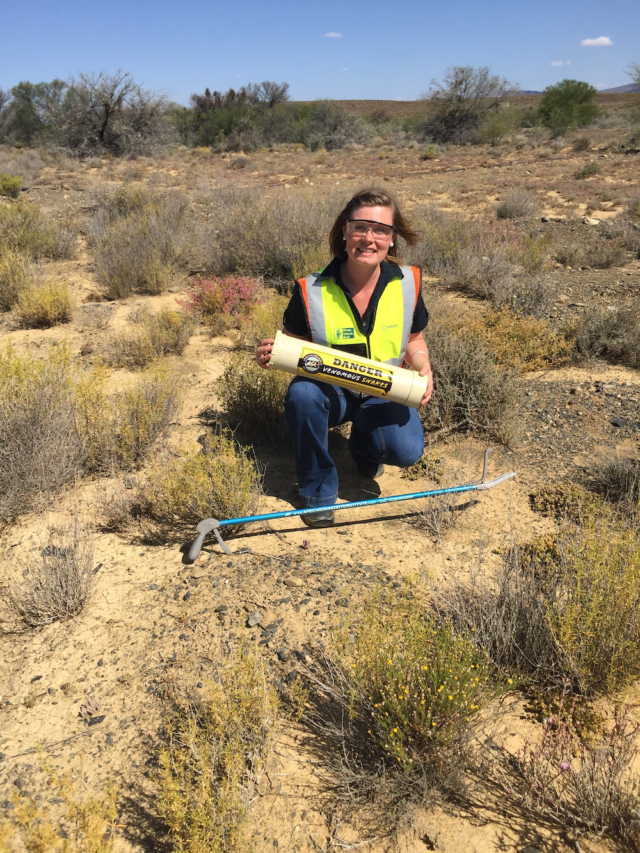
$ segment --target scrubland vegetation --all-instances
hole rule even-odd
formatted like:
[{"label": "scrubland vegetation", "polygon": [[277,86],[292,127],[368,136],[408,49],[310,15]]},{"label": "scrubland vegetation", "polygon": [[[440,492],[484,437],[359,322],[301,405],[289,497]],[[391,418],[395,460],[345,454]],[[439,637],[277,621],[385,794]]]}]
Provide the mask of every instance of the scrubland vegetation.
[{"label": "scrubland vegetation", "polygon": [[[431,445],[406,477],[453,484],[461,478],[446,460],[452,442],[490,441],[517,455],[530,430],[522,404],[538,376],[610,365],[637,370],[640,328],[637,295],[617,288],[623,275],[637,276],[640,242],[638,193],[620,175],[639,132],[633,109],[607,116],[584,86],[565,85],[528,107],[508,83],[481,69],[454,69],[410,117],[351,114],[338,103],[289,103],[286,84],[265,83],[233,92],[195,95],[188,110],[138,88],[128,75],[83,75],[68,83],[20,84],[0,109],[5,145],[0,151],[0,304],[0,521],[13,536],[37,513],[84,495],[94,524],[48,521],[12,565],[0,592],[23,639],[55,622],[88,618],[106,570],[94,567],[96,542],[112,536],[135,571],[136,557],[187,541],[200,519],[251,516],[275,497],[269,474],[291,452],[281,409],[290,376],[256,367],[252,348],[279,327],[293,280],[327,263],[327,234],[339,205],[352,192],[343,176],[355,161],[365,184],[398,174],[440,176],[461,158],[476,175],[507,153],[530,170],[556,163],[559,189],[514,171],[478,191],[466,172],[446,199],[440,183],[396,185],[421,239],[400,256],[422,268],[434,382],[433,400],[421,413]],[[303,640],[296,654],[277,645],[272,632],[253,645],[241,639],[248,613],[270,601],[260,587],[239,589],[233,631],[192,656],[145,659],[145,675],[162,666],[162,679],[147,681],[146,701],[164,717],[149,739],[148,782],[167,849],[241,851],[257,843],[251,813],[273,783],[267,774],[277,737],[292,726],[315,757],[336,848],[343,819],[355,828],[355,844],[403,832],[417,812],[445,799],[490,809],[494,795],[543,832],[554,830],[582,843],[599,835],[621,850],[640,846],[635,696],[640,670],[640,461],[608,437],[611,453],[572,475],[532,489],[530,509],[550,526],[544,535],[501,530],[490,559],[476,555],[442,572],[429,550],[432,536],[440,548],[463,511],[446,498],[417,514],[410,529],[430,556],[426,572],[392,584],[381,569],[361,600],[336,604],[321,642]],[[118,816],[124,797],[112,786],[89,798],[68,777],[50,776],[69,839],[61,839],[50,808],[18,790],[0,834],[0,851],[16,833],[28,849],[111,850],[126,820]],[[24,186],[48,187],[54,172],[88,179],[82,210],[54,218]],[[510,750],[493,735],[516,698],[527,701],[525,742]],[[97,91],[123,95],[117,121],[101,134],[82,106]],[[186,644],[212,614],[189,612],[191,587],[175,591],[173,618]],[[216,354],[214,379],[197,396],[193,378],[204,352]],[[309,539],[292,547],[284,537],[275,572],[311,548]],[[578,275],[599,276],[584,304],[571,289]],[[450,97],[460,78],[476,95],[461,103]],[[223,563],[212,555],[207,565],[217,591]],[[562,193],[566,217],[551,216],[555,194]],[[291,601],[296,581],[277,591],[277,601]],[[317,549],[312,572],[324,572],[325,556]],[[78,286],[71,263],[83,265],[84,290]],[[616,157],[615,190],[601,179],[612,173]],[[257,545],[254,560],[274,560]],[[11,144],[41,145],[38,153]],[[131,685],[122,672],[112,683]]]}]

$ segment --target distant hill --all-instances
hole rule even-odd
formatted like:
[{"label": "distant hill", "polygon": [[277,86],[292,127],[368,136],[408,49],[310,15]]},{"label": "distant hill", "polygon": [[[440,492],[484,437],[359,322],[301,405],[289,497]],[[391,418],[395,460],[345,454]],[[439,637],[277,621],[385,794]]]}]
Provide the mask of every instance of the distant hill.
[{"label": "distant hill", "polygon": [[599,91],[605,94],[630,93],[636,93],[640,92],[640,87],[634,83],[630,84],[624,85],[618,87],[601,90]]}]

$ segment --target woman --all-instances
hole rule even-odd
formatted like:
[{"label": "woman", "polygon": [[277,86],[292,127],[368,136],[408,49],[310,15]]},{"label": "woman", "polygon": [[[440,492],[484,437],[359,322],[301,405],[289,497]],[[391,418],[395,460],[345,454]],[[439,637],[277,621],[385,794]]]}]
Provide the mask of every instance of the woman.
[{"label": "woman", "polygon": [[[399,236],[410,246],[418,239],[402,215],[394,198],[384,190],[365,189],[353,197],[336,219],[328,239],[334,258],[325,269],[297,282],[283,319],[285,334],[395,365],[406,363],[429,380],[421,405],[428,403],[432,390],[432,377],[427,346],[422,335],[429,319],[420,291],[420,269],[398,266],[394,251]],[[307,507],[330,506],[338,502],[338,477],[335,465],[328,452],[328,428],[352,421],[349,448],[361,476],[374,479],[384,472],[384,463],[407,468],[423,455],[424,435],[418,412],[400,404],[358,393],[299,375],[292,380],[285,401],[285,417],[293,442],[300,493]],[[301,516],[309,527],[323,527],[333,525],[334,513],[330,510]],[[268,369],[274,339],[264,339],[256,349],[257,363]]]}]

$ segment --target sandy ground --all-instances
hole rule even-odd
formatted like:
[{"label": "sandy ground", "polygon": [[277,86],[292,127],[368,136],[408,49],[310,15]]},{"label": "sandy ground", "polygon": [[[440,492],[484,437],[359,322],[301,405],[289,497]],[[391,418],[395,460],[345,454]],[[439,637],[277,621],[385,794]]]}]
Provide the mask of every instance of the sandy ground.
[{"label": "sandy ground", "polygon": [[[24,632],[8,621],[0,638],[0,820],[11,811],[14,791],[29,792],[47,804],[51,799],[42,765],[43,755],[54,770],[80,772],[87,792],[114,778],[121,789],[121,850],[168,850],[154,807],[157,794],[153,771],[167,685],[199,693],[220,651],[245,638],[260,643],[260,630],[245,627],[248,609],[261,608],[279,625],[276,637],[258,648],[281,679],[296,668],[296,653],[326,638],[331,626],[378,584],[463,576],[481,560],[496,566],[500,547],[553,529],[553,522],[530,510],[529,493],[549,480],[580,481],[592,458],[611,451],[636,452],[640,435],[639,372],[600,365],[527,374],[521,410],[513,414],[524,422],[522,438],[513,448],[496,447],[490,459],[490,476],[516,470],[516,478],[490,492],[461,498],[457,525],[440,536],[429,535],[415,523],[424,503],[416,501],[343,511],[329,530],[310,530],[295,518],[249,527],[229,541],[234,557],[209,543],[194,565],[189,565],[180,546],[148,546],[131,535],[95,534],[96,589],[89,606],[75,619]],[[346,190],[368,181],[386,181],[408,208],[429,203],[477,217],[487,217],[500,194],[512,186],[528,186],[546,198],[542,215],[572,219],[586,215],[603,219],[618,212],[637,181],[637,157],[609,152],[603,130],[587,155],[563,150],[542,157],[539,150],[451,149],[437,161],[424,163],[416,150],[334,152],[322,157],[298,153],[254,152],[245,170],[228,170],[231,156],[205,157],[183,151],[172,160],[136,163],[139,180],[188,192],[194,201],[218,186],[257,186],[271,193]],[[322,771],[322,752],[301,726],[282,724],[249,819],[250,834],[256,851],[351,850],[366,840],[356,825],[343,825],[331,810]],[[442,802],[416,811],[400,835],[371,841],[365,848],[374,851],[549,851],[575,849],[560,833],[502,809],[484,792],[475,814]],[[89,341],[98,355],[139,306],[175,306],[178,292],[111,303],[104,323],[96,323],[90,297],[99,291],[85,247],[75,260],[50,264],[72,286],[79,306],[71,324],[42,331],[16,329],[9,315],[0,327],[0,343],[11,341],[19,352],[44,353],[52,342],[67,341],[75,355]],[[220,408],[215,387],[231,351],[232,341],[198,332],[176,364],[186,394],[180,417],[167,441],[169,448],[189,451],[206,429],[203,412]],[[23,517],[0,532],[0,594],[4,591],[42,531],[75,515],[94,520],[96,499],[112,482],[81,482],[58,497],[46,512]],[[99,169],[45,167],[26,195],[54,217],[83,221],[87,195],[97,182],[121,183],[127,166],[112,162]],[[579,303],[584,292],[598,299],[624,301],[640,293],[640,263],[619,270],[554,271],[558,289]],[[360,479],[350,459],[343,434],[333,433],[330,444],[340,472],[340,500],[351,501],[434,488],[426,478],[409,482],[393,467],[376,483]],[[255,446],[266,471],[262,512],[284,510],[296,505],[295,470],[289,452]],[[480,475],[485,444],[469,436],[449,436],[433,444],[446,477],[467,481]],[[537,725],[516,694],[486,716],[496,742],[516,748]],[[593,179],[586,199],[578,196],[571,174],[592,156],[606,162],[606,176]],[[88,696],[97,699],[100,709],[87,724],[78,713]],[[115,389],[130,379],[128,371],[115,371],[109,381]],[[610,424],[623,405],[629,422],[623,430]],[[608,849],[594,841],[580,841],[583,851]],[[302,580],[297,587],[284,583],[294,575]]]}]

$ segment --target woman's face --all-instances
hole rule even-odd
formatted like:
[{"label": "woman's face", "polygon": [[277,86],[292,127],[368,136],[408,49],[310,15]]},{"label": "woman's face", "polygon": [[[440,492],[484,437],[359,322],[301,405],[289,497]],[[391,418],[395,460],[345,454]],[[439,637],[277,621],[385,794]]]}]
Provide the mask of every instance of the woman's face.
[{"label": "woman's face", "polygon": [[[386,236],[381,233],[385,228],[375,228],[375,224],[393,227],[393,212],[390,207],[378,206],[363,206],[354,209],[348,219],[352,222],[358,222],[358,233],[350,229],[355,226],[343,226],[343,234],[346,240],[345,246],[349,261],[361,266],[374,267],[380,264],[385,258],[394,239],[393,230]],[[362,234],[364,228],[368,229]]]}]

